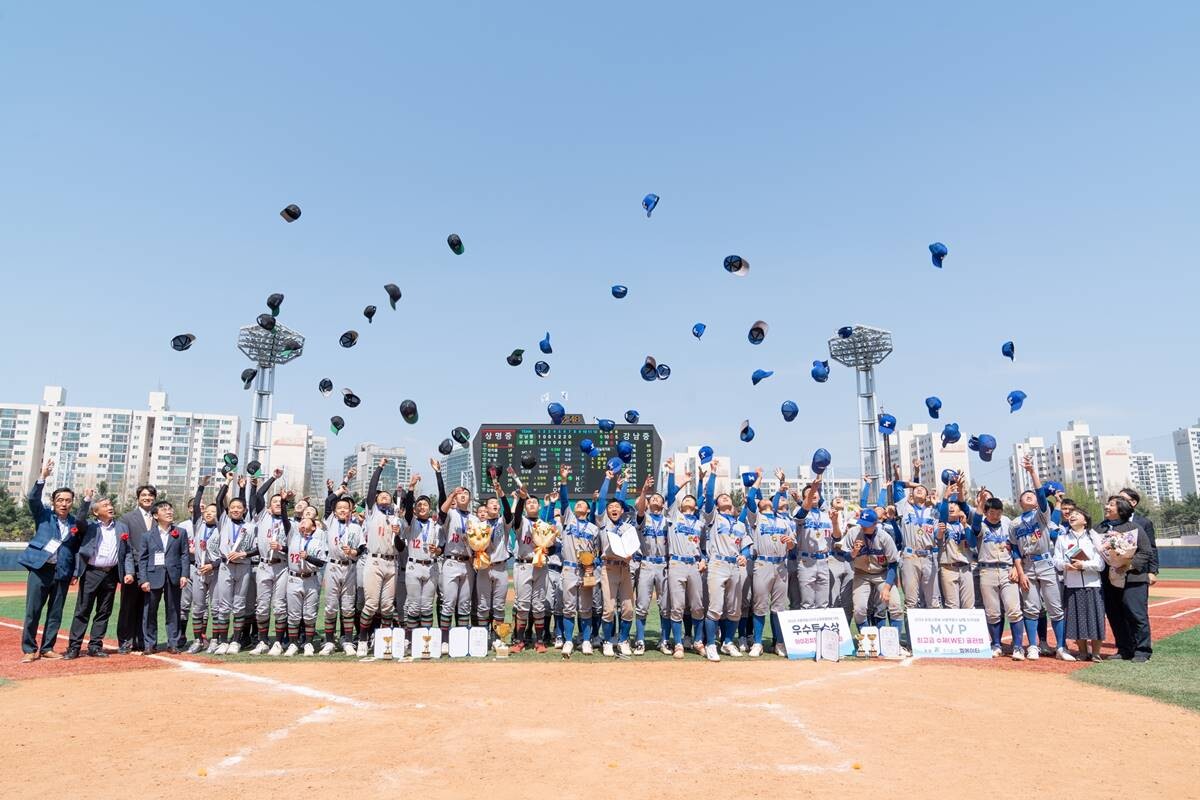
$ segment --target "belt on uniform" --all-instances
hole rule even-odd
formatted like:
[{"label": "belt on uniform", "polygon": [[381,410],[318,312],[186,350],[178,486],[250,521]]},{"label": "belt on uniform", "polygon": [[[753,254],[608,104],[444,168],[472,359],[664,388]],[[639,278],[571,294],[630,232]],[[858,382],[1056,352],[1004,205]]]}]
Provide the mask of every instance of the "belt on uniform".
[{"label": "belt on uniform", "polygon": [[687,556],[681,556],[673,554],[669,556],[671,561],[677,561],[689,565],[697,564],[698,558]]},{"label": "belt on uniform", "polygon": [[522,564],[529,564],[533,563],[533,558],[517,558],[515,562]]},{"label": "belt on uniform", "polygon": [[949,568],[964,569],[969,569],[971,564],[959,561],[953,561],[951,562],[947,562],[940,565],[943,569]]},{"label": "belt on uniform", "polygon": [[318,573],[315,571],[311,571],[299,572],[289,571],[289,575],[293,577],[304,578],[312,577]]},{"label": "belt on uniform", "polygon": [[371,554],[373,558],[377,558],[390,561],[394,561],[396,558],[395,554],[388,555],[378,554]]},{"label": "belt on uniform", "polygon": [[1035,555],[1030,556],[1030,555],[1023,556],[1024,559],[1029,561],[1035,563],[1046,560],[1051,558],[1051,554],[1047,553]]},{"label": "belt on uniform", "polygon": [[581,566],[578,563],[564,560],[563,563],[563,567],[574,569],[577,569]]},{"label": "belt on uniform", "polygon": [[736,564],[738,559],[735,557],[717,555],[713,557],[721,561],[732,564]]},{"label": "belt on uniform", "polygon": [[408,563],[414,563],[427,566],[434,563],[432,559],[424,560],[413,558],[411,557],[408,559]]},{"label": "belt on uniform", "polygon": [[821,560],[829,558],[829,553],[816,553],[800,552],[799,555],[800,558],[815,560]]},{"label": "belt on uniform", "polygon": [[261,562],[270,565],[275,565],[273,564],[283,563],[284,559],[282,558],[274,558],[267,561]]},{"label": "belt on uniform", "polygon": [[779,564],[784,563],[785,557],[766,556],[755,556],[754,561],[762,561],[771,564]]},{"label": "belt on uniform", "polygon": [[640,556],[635,560],[639,561],[646,561],[653,564],[666,564],[666,559],[662,557],[656,556]]},{"label": "belt on uniform", "polygon": [[914,549],[906,546],[903,551],[905,555],[916,555],[914,556],[924,557],[937,554],[939,552],[939,548],[935,547],[930,549]]},{"label": "belt on uniform", "polygon": [[981,568],[1011,568],[1013,564],[1004,562],[981,562],[977,565]]},{"label": "belt on uniform", "polygon": [[444,556],[445,558],[461,562],[466,562],[471,558],[465,555],[451,554],[445,554]]},{"label": "belt on uniform", "polygon": [[553,563],[545,565],[552,571],[561,572],[564,566],[560,564],[552,564]]},{"label": "belt on uniform", "polygon": [[332,560],[328,563],[330,563],[341,566],[349,566],[352,562],[348,560]]}]

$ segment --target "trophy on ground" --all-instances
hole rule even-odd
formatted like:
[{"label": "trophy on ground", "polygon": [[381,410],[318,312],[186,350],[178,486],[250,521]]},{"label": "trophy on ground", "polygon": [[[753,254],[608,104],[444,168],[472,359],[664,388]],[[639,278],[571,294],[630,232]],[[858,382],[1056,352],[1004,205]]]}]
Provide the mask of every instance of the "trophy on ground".
[{"label": "trophy on ground", "polygon": [[426,627],[420,637],[423,642],[423,647],[420,654],[420,660],[430,660],[432,656],[430,649],[430,644],[432,637],[430,630]]},{"label": "trophy on ground", "polygon": [[866,626],[860,629],[858,638],[858,657],[879,657],[879,629],[874,626]]},{"label": "trophy on ground", "polygon": [[497,639],[495,645],[496,659],[506,659],[509,655],[509,647],[505,641],[511,632],[513,627],[508,623],[504,622],[499,622],[494,626]]}]

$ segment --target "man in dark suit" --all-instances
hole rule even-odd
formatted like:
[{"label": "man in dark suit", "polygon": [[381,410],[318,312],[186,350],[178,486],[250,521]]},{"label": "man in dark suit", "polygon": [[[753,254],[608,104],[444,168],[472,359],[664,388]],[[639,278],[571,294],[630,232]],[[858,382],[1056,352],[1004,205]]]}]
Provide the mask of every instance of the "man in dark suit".
[{"label": "man in dark suit", "polygon": [[142,539],[154,523],[150,512],[157,499],[157,492],[154,486],[144,485],[138,487],[136,494],[137,507],[120,518],[119,523],[123,528],[122,533],[128,533],[127,548],[133,555],[133,571],[124,571],[129,559],[123,557],[118,564],[121,593],[117,624],[117,633],[120,655],[144,651],[143,632],[143,617],[145,594],[140,588],[141,579],[137,573],[137,555],[140,551]]},{"label": "man in dark suit", "polygon": [[[111,501],[104,497],[93,503],[93,488],[84,491],[85,505],[91,502],[91,509],[96,519],[92,521],[81,520],[78,526],[82,530],[77,558],[76,575],[79,587],[68,647],[64,659],[79,658],[83,639],[91,619],[91,636],[86,654],[92,657],[108,657],[103,648],[103,640],[113,608],[118,579],[118,565],[123,548]],[[93,606],[96,614],[92,618]]]},{"label": "man in dark suit", "polygon": [[1131,520],[1145,531],[1151,546],[1151,557],[1147,571],[1150,586],[1156,583],[1159,570],[1159,556],[1155,534],[1154,524],[1147,516],[1140,514],[1137,510],[1140,504],[1141,494],[1132,488],[1123,488],[1119,493],[1133,506],[1134,510]]},{"label": "man in dark suit", "polygon": [[[46,479],[54,469],[53,459],[46,461],[28,497],[29,507],[36,527],[32,538],[17,560],[28,570],[26,604],[22,642],[23,663],[31,663],[40,658],[61,658],[53,649],[60,628],[64,603],[74,573],[75,557],[80,541],[76,518],[70,513],[75,493],[69,488],[56,488],[51,497],[51,508],[45,508],[42,498]],[[43,611],[48,605],[40,649],[37,642],[37,630]],[[87,503],[81,509],[81,516],[86,517]]]},{"label": "man in dark suit", "polygon": [[[143,653],[148,656],[154,652],[157,644],[157,618],[159,605],[165,598],[167,626],[168,630],[166,652],[178,653],[181,593],[187,585],[190,572],[187,534],[174,525],[174,509],[167,500],[154,503],[154,522],[152,528],[142,538],[141,548],[138,552],[136,572],[141,582],[140,587],[146,598],[143,623],[145,648]],[[134,571],[133,557],[126,558],[126,572]]]}]

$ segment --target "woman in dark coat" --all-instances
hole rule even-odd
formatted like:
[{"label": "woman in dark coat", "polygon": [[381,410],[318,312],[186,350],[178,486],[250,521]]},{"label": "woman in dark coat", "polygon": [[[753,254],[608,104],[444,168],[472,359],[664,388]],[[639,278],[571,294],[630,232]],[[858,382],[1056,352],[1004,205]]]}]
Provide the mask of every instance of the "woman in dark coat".
[{"label": "woman in dark coat", "polygon": [[[1106,612],[1117,644],[1117,658],[1143,663],[1149,660],[1152,651],[1150,625],[1148,611],[1149,568],[1153,553],[1152,545],[1144,529],[1131,521],[1133,506],[1120,495],[1110,497],[1105,507],[1105,519],[1101,524],[1101,551],[1110,566],[1103,574]],[[1132,557],[1126,566],[1118,554],[1123,549],[1133,549]]]}]

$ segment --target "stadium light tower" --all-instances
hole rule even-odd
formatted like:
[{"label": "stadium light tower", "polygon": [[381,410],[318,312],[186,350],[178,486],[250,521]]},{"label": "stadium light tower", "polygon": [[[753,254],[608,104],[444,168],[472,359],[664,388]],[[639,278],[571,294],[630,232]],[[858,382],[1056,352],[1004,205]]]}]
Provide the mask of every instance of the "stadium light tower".
[{"label": "stadium light tower", "polygon": [[256,460],[262,464],[264,473],[269,470],[270,429],[275,372],[275,365],[287,363],[299,357],[302,353],[305,338],[300,334],[277,321],[274,330],[269,332],[257,324],[244,326],[239,330],[238,349],[256,365],[258,371],[255,379],[252,412],[252,432],[245,463]]},{"label": "stadium light tower", "polygon": [[878,479],[880,473],[877,411],[874,368],[884,360],[893,350],[892,336],[890,331],[862,325],[854,325],[851,335],[844,338],[839,335],[827,340],[831,358],[841,364],[855,369],[859,412],[859,429],[862,472],[872,480]]}]

